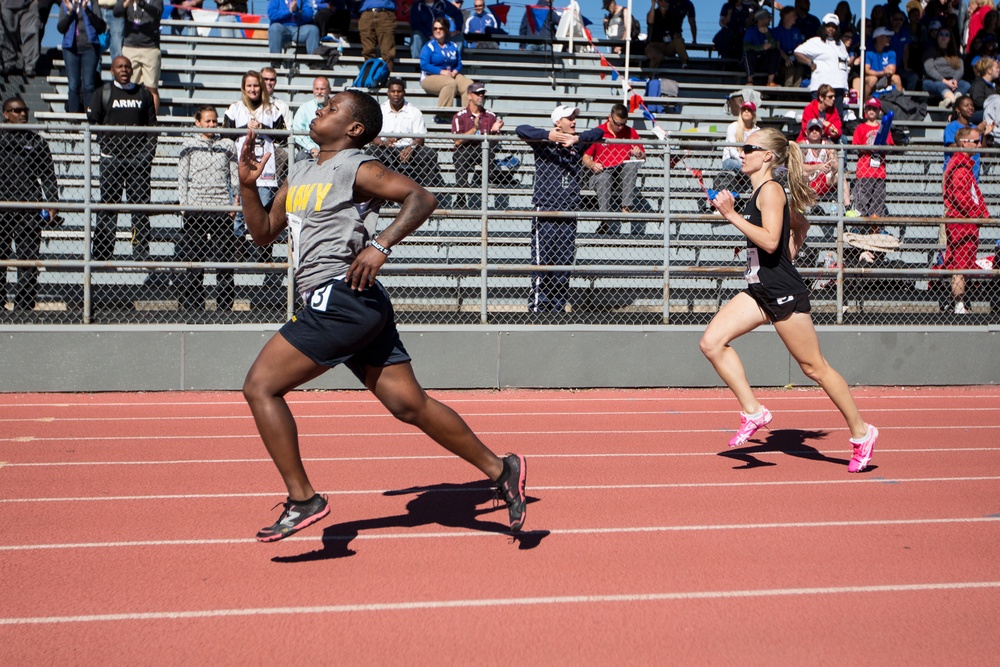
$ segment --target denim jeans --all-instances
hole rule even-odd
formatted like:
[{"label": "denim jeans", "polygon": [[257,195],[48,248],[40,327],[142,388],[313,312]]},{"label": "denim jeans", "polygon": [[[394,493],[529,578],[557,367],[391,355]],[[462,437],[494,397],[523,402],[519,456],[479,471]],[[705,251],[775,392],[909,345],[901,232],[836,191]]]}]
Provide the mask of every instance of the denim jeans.
[{"label": "denim jeans", "polygon": [[268,28],[268,34],[269,52],[274,53],[280,53],[287,44],[294,40],[300,44],[305,43],[307,54],[312,54],[318,49],[320,36],[318,26],[311,24],[306,24],[299,26],[271,23]]},{"label": "denim jeans", "polygon": [[98,53],[99,45],[91,45],[78,52],[75,48],[63,50],[63,56],[68,83],[68,96],[65,110],[69,113],[79,113],[85,110],[90,103],[94,93],[98,62]]},{"label": "denim jeans", "polygon": [[[933,95],[943,98],[945,93],[951,90],[942,82],[924,78],[922,86],[923,90]],[[960,95],[966,95],[971,88],[971,84],[967,81],[963,80],[958,80],[958,87],[956,91],[950,91],[957,96]]]},{"label": "denim jeans", "polygon": [[102,17],[108,26],[109,38],[109,48],[108,50],[112,60],[121,55],[124,35],[124,17],[114,17],[113,12],[113,8],[101,8]]}]

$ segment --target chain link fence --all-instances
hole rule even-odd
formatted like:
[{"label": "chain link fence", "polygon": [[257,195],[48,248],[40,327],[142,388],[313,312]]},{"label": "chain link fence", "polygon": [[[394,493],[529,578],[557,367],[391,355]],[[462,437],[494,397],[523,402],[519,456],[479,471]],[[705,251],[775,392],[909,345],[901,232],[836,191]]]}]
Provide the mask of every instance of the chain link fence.
[{"label": "chain link fence", "polygon": [[[368,151],[437,194],[441,206],[429,221],[397,248],[381,274],[403,323],[476,324],[703,324],[745,284],[742,277],[745,241],[739,231],[712,211],[707,196],[710,189],[736,191],[742,206],[752,193],[746,176],[722,166],[722,142],[677,136],[665,142],[642,139],[642,152],[625,142],[610,142],[594,156],[600,167],[581,166],[578,177],[552,182],[540,177],[537,147],[507,132],[457,145],[455,135],[394,136]],[[235,151],[243,132],[162,126],[154,128],[6,125],[0,128],[5,165],[0,192],[3,221],[0,263],[6,275],[3,317],[13,323],[279,323],[299,307],[283,238],[263,248],[249,240],[235,204]],[[876,325],[997,324],[1000,283],[992,262],[1000,230],[992,217],[969,219],[960,240],[952,219],[946,227],[943,183],[946,149],[914,146],[881,150],[887,173],[881,185],[855,179],[860,147],[821,146],[808,159],[820,200],[810,215],[812,225],[796,264],[812,291],[813,313],[817,323]],[[978,188],[987,207],[1000,203],[1000,151],[980,149]],[[309,158],[286,132],[274,131],[276,178],[281,179],[292,161]],[[566,206],[538,206],[539,193],[580,191]],[[379,228],[390,223],[395,209],[387,206]],[[964,312],[956,312],[959,281]],[[265,199],[275,188],[259,188]]]}]

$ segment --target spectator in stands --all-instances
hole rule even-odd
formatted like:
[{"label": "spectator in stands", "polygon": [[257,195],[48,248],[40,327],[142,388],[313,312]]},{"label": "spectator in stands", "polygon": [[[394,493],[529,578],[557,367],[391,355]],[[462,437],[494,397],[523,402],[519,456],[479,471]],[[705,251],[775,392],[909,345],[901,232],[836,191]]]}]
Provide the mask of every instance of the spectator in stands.
[{"label": "spectator in stands", "polygon": [[[983,135],[989,134],[993,129],[992,123],[982,120],[977,124],[974,119],[975,113],[974,105],[970,96],[962,96],[957,99],[953,108],[952,119],[946,127],[943,134],[943,145],[947,147],[955,144],[958,131],[963,128],[974,127]],[[979,152],[972,154],[974,177],[978,183],[980,175],[980,157]],[[946,169],[953,153],[945,153],[943,168]]]},{"label": "spectator in stands", "polygon": [[61,44],[68,85],[66,108],[67,113],[81,113],[92,98],[96,85],[100,48],[98,35],[106,30],[106,26],[102,18],[94,9],[89,0],[63,0],[60,9],[57,28],[64,36]]},{"label": "spectator in stands", "polygon": [[874,32],[874,49],[865,53],[865,74],[863,95],[867,98],[877,91],[881,91],[890,86],[894,86],[896,90],[902,90],[902,82],[897,72],[896,55],[889,47],[892,31],[884,27],[879,27]]},{"label": "spectator in stands", "polygon": [[[451,133],[459,135],[474,135],[481,136],[496,135],[504,127],[504,121],[485,108],[486,88],[483,83],[474,83],[468,88],[469,105],[452,118]],[[475,171],[476,166],[481,165],[483,145],[482,141],[455,139],[455,148],[453,156],[456,185],[461,188],[478,187],[480,182],[469,183],[469,175]],[[487,170],[492,166],[496,143],[488,143]],[[476,209],[474,197],[468,207]],[[465,195],[459,194],[459,202],[465,201]]]},{"label": "spectator in stands", "polygon": [[860,64],[861,66],[860,50],[856,38],[857,32],[853,27],[848,27],[841,33],[841,41],[843,42],[848,54],[849,64],[848,79],[850,86],[848,93],[849,103],[849,107],[855,106],[860,98],[862,85]]},{"label": "spectator in stands", "polygon": [[449,29],[449,34],[454,34],[454,31],[460,31],[464,23],[461,11],[450,2],[446,0],[419,0],[412,4],[410,10],[411,42],[410,49],[412,58],[419,59],[424,45],[433,38],[433,25],[435,19],[442,19],[446,21]]},{"label": "spectator in stands", "polygon": [[[608,13],[603,22],[606,37],[611,40],[617,40],[634,43],[630,51],[633,55],[637,50],[635,45],[638,41],[641,30],[638,20],[633,17],[625,5],[620,5],[614,0],[602,0],[603,7]],[[612,50],[615,53],[624,53],[624,46],[614,46]]]},{"label": "spectator in stands", "polygon": [[396,27],[395,4],[394,0],[362,0],[358,22],[363,58],[370,59],[379,55],[385,61],[390,72],[394,70],[394,61],[396,50],[395,35]]},{"label": "spectator in stands", "polygon": [[268,5],[268,40],[270,53],[281,53],[285,47],[294,41],[298,44],[305,44],[307,54],[314,54],[319,46],[320,34],[318,26],[314,24],[313,20],[318,9],[317,0],[269,0]]},{"label": "spectator in stands", "polygon": [[[189,21],[193,20],[192,10],[201,8],[204,0],[184,0],[184,1],[172,7],[169,17],[171,20],[184,21]],[[178,26],[172,26],[170,31],[172,35],[178,35],[189,34],[189,28]]]},{"label": "spectator in stands", "polygon": [[769,26],[771,19],[770,13],[764,9],[760,9],[753,15],[755,25],[747,29],[744,36],[743,51],[743,63],[747,78],[747,86],[753,86],[755,74],[762,71],[767,73],[767,86],[778,86],[774,81],[782,56],[778,42],[771,33]]},{"label": "spectator in stands", "polygon": [[683,34],[683,20],[687,19],[692,36],[692,42],[697,43],[697,31],[694,5],[688,0],[655,0],[647,16],[648,36],[645,51],[651,69],[658,69],[666,57],[679,57],[681,68],[688,67],[689,59]]},{"label": "spectator in stands", "polygon": [[[520,50],[545,50],[549,48],[548,42],[553,38],[559,20],[560,12],[552,7],[552,0],[539,0],[536,5],[527,5],[519,29],[519,35],[543,38],[545,43],[520,44]],[[544,17],[539,24],[536,13],[532,10],[537,7],[544,10]]]},{"label": "spectator in stands", "polygon": [[124,17],[116,17],[114,14],[114,9],[117,4],[117,0],[97,0],[97,3],[100,8],[101,15],[107,27],[108,37],[108,52],[113,60],[122,54],[124,34]]},{"label": "spectator in stands", "polygon": [[848,86],[849,57],[845,46],[840,38],[839,25],[839,17],[832,13],[824,15],[819,35],[808,39],[794,51],[799,62],[811,68],[810,88],[816,100],[820,86],[829,85],[835,94],[833,102],[836,107],[839,117],[843,118],[845,109],[844,98],[847,92]]},{"label": "spectator in stands", "polygon": [[796,140],[799,144],[806,140],[808,122],[817,118],[823,122],[823,137],[834,142],[840,142],[843,131],[842,119],[835,105],[836,91],[828,84],[823,84],[817,91],[817,97],[804,108],[800,132]]},{"label": "spectator in stands", "polygon": [[[177,251],[177,260],[183,262],[232,262],[236,257],[236,238],[231,231],[235,213],[203,210],[209,207],[239,205],[238,160],[234,140],[217,135],[218,115],[214,107],[203,104],[195,114],[195,125],[205,132],[184,136],[177,167],[179,205],[191,208],[182,212],[183,228]],[[179,300],[182,309],[200,309],[205,306],[204,269],[187,269],[179,280],[180,291]],[[234,278],[232,269],[222,269],[217,271],[216,308],[218,312],[231,311],[234,299]]]},{"label": "spectator in stands", "polygon": [[114,11],[114,15],[125,19],[122,53],[131,63],[133,83],[142,84],[153,97],[155,110],[159,109],[159,97],[158,88],[161,69],[160,26],[163,10],[163,0],[118,0]]},{"label": "spectator in stands", "polygon": [[778,72],[778,76],[785,87],[799,87],[803,79],[804,67],[794,56],[795,49],[804,42],[805,38],[796,24],[797,16],[793,7],[785,6],[780,13],[780,24],[772,29],[771,33],[777,42],[781,54]]},{"label": "spectator in stands", "polygon": [[[582,155],[583,165],[592,172],[591,184],[596,191],[600,210],[607,212],[618,210],[626,214],[633,212],[636,195],[636,183],[639,169],[646,157],[642,143],[622,144],[601,143],[591,144]],[[628,126],[628,107],[619,103],[613,105],[607,120],[596,128],[602,130],[604,140],[638,140],[639,136],[635,129]],[[597,234],[619,235],[621,227],[621,220],[601,221],[597,228]],[[643,224],[633,220],[630,233],[637,235],[644,233]]]},{"label": "spectator in stands", "polygon": [[[437,107],[450,107],[454,105],[456,94],[460,94],[463,108],[468,105],[467,89],[473,81],[462,74],[462,59],[457,45],[449,39],[448,22],[446,18],[434,19],[432,30],[435,38],[425,44],[420,55],[421,76],[420,85],[426,92],[438,95]],[[442,122],[448,122],[447,118]]]},{"label": "spectator in stands", "polygon": [[[810,13],[811,8],[811,4],[810,0],[795,0],[794,4],[794,8],[796,15],[796,25],[803,36],[807,41],[820,34],[821,25],[818,18]],[[838,26],[840,25],[838,15]]]},{"label": "spectator in stands", "polygon": [[971,84],[963,79],[964,71],[964,65],[958,51],[957,43],[951,31],[942,27],[936,34],[936,44],[925,51],[923,90],[940,98],[939,106],[949,108],[953,105],[957,95],[965,95],[970,91]]},{"label": "spectator in stands", "polygon": [[[473,11],[469,13],[465,20],[463,30],[466,35],[487,35],[503,32],[500,24],[495,15],[485,6],[485,0],[474,0]],[[472,48],[483,49],[499,49],[499,43],[495,41],[486,39],[473,42],[468,45]]]},{"label": "spectator in stands", "polygon": [[[111,132],[98,135],[100,146],[100,201],[104,204],[121,204],[123,189],[130,204],[150,204],[151,184],[151,168],[158,136],[150,132]],[[112,62],[111,70],[114,80],[95,91],[87,112],[87,119],[91,124],[147,127],[156,125],[156,112],[154,98],[143,84],[134,82],[131,61],[125,56],[120,56]],[[110,261],[114,254],[118,212],[111,210],[98,211],[94,233],[92,257],[98,261]],[[132,213],[132,259],[138,261],[148,260],[151,229],[148,212],[137,211]]]},{"label": "spectator in stands", "polygon": [[[989,213],[976,179],[973,174],[974,162],[969,152],[955,152],[944,173],[943,188],[945,216],[949,218],[989,218]],[[965,270],[976,269],[976,256],[979,240],[978,224],[973,223],[946,224],[946,246],[942,268],[953,270]],[[965,275],[954,274],[951,279],[951,291],[954,304],[953,309],[954,314],[966,314],[965,295]],[[967,127],[957,131],[955,147],[969,150],[978,150],[981,134],[976,127]]]},{"label": "spectator in stands", "polygon": [[723,147],[723,158],[721,168],[727,171],[741,171],[743,162],[740,156],[740,146],[748,140],[750,136],[760,129],[757,125],[756,104],[751,101],[744,101],[740,107],[739,118],[727,126],[726,142],[730,144],[739,144],[741,145]]},{"label": "spectator in stands", "polygon": [[752,22],[753,15],[759,8],[755,0],[726,0],[721,9],[719,19],[720,30],[713,38],[713,43],[721,56],[738,60],[742,58],[742,52],[744,36],[748,27]]},{"label": "spectator in stands", "polygon": [[969,92],[969,96],[974,106],[975,112],[971,122],[976,123],[981,121],[986,100],[989,96],[997,94],[996,82],[1000,77],[1000,62],[990,57],[981,57],[972,68],[977,78],[972,82]]},{"label": "spectator in stands", "polygon": [[983,28],[986,15],[995,9],[995,5],[994,0],[969,0],[968,7],[968,26],[967,39],[965,47],[967,53],[973,53],[972,44],[979,31]]},{"label": "spectator in stands", "polygon": [[288,125],[292,117],[288,103],[278,98],[275,93],[277,82],[277,71],[272,67],[265,67],[260,70],[260,74],[267,92],[269,103],[276,107],[284,121],[284,126]]},{"label": "spectator in stands", "polygon": [[[248,12],[248,2],[245,0],[216,0],[216,4],[217,8],[221,13],[216,22],[225,23],[237,23],[239,20],[236,14],[244,14]],[[235,30],[221,30],[220,37],[239,38],[243,38],[243,32]]]},{"label": "spectator in stands", "polygon": [[342,47],[347,48],[349,44],[346,39],[350,30],[351,14],[347,0],[322,0],[314,18],[314,22],[318,28],[321,38],[327,35],[337,40]]},{"label": "spectator in stands", "polygon": [[[525,125],[516,127],[516,134],[529,145],[534,155],[535,170],[532,203],[538,211],[579,211],[581,196],[580,172],[583,154],[591,144],[602,140],[605,131],[597,127],[577,135],[576,122],[580,109],[559,104],[550,115],[554,127],[548,130]],[[576,233],[576,219],[539,216],[532,219],[531,236],[531,265],[572,265],[575,259]],[[530,312],[564,313],[569,297],[570,273],[565,271],[532,273],[532,286],[528,306]]]},{"label": "spectator in stands", "polygon": [[[836,6],[833,13],[837,15],[839,19],[842,32],[850,26],[856,33],[858,24],[855,16],[852,11],[850,3],[845,0],[841,0]],[[816,18],[816,28],[819,29],[819,22]],[[814,36],[810,34],[808,37]]]},{"label": "spectator in stands", "polygon": [[[39,8],[36,0],[1,0],[0,5],[0,21],[2,21],[2,35],[0,35],[0,55],[2,55],[2,70],[5,75],[20,70],[26,78],[34,77],[39,54]],[[20,66],[16,65],[20,60]]]},{"label": "spectator in stands", "polygon": [[[278,189],[277,154],[274,139],[265,132],[270,129],[285,129],[286,121],[279,109],[271,103],[262,74],[256,71],[248,71],[243,76],[241,82],[241,99],[231,104],[224,115],[223,124],[224,128],[249,129],[255,131],[255,155],[259,159],[265,154],[270,155],[257,181],[258,195],[266,208],[270,205]],[[251,250],[249,259],[254,261],[272,262],[272,246],[262,246]],[[240,239],[244,239],[246,234],[246,224],[241,213],[236,215],[234,222],[234,233]],[[247,136],[243,135],[235,141],[238,156],[241,152]]]},{"label": "spectator in stands", "polygon": [[314,118],[318,109],[325,106],[330,96],[331,90],[329,80],[325,77],[321,76],[315,78],[312,85],[312,92],[313,98],[303,103],[294,114],[292,125],[295,144],[298,150],[295,161],[306,159],[317,159],[319,147],[310,135],[310,124]]},{"label": "spectator in stands", "polygon": [[373,139],[366,150],[390,169],[406,175],[425,187],[439,187],[441,183],[437,152],[426,145],[424,137],[427,133],[422,112],[405,99],[405,81],[400,78],[391,78],[388,83],[386,101],[381,105],[383,134],[398,134],[421,135],[412,137],[387,137],[381,135]]},{"label": "spectator in stands", "polygon": [[[838,164],[838,154],[834,149],[807,147],[802,146],[803,171],[818,200],[825,198],[836,190],[837,186]],[[805,143],[818,145],[830,143],[823,136],[823,122],[817,118],[813,118],[807,125]]]},{"label": "spectator in stands", "polygon": [[[0,200],[19,202],[58,202],[58,186],[50,149],[45,139],[35,131],[15,129],[9,125],[27,124],[29,120],[29,109],[21,97],[15,96],[4,100],[2,107],[3,120],[9,126],[0,131],[0,153],[4,160],[4,168],[0,170]],[[51,208],[43,210],[3,207],[0,211],[0,258],[25,260],[38,259],[40,252],[43,216],[47,214],[50,224],[57,220],[57,212]],[[38,268],[19,266],[13,307],[15,311],[31,311],[35,308],[38,286]],[[6,269],[3,275],[3,301],[6,301]]]},{"label": "spectator in stands", "polygon": [[[884,217],[888,215],[886,203],[886,176],[885,153],[877,150],[864,150],[857,153],[855,181],[850,193],[845,195],[847,206],[852,206],[863,217]],[[882,106],[878,99],[872,98],[866,101],[864,108],[864,122],[860,123],[854,132],[852,144],[856,146],[873,146],[881,125]],[[890,132],[886,139],[886,145],[895,145]]]},{"label": "spectator in stands", "polygon": [[913,71],[910,66],[912,36],[904,11],[895,11],[890,18],[890,28],[892,35],[890,39],[889,48],[895,53],[897,72],[900,78],[904,90],[914,90],[919,87],[920,79],[919,74]]}]

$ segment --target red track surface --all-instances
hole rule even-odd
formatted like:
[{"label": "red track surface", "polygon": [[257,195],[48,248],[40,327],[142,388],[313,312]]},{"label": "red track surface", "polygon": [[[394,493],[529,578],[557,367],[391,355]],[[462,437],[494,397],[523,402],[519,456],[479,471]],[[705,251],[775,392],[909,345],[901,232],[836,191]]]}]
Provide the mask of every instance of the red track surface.
[{"label": "red track surface", "polygon": [[761,392],[776,420],[742,449],[725,447],[738,421],[736,403],[726,392],[701,390],[433,392],[458,411],[495,451],[522,451],[528,458],[529,508],[525,534],[515,540],[505,533],[506,511],[495,508],[476,471],[391,417],[366,393],[298,393],[291,396],[312,481],[331,498],[332,516],[292,538],[266,546],[253,541],[255,530],[276,518],[283,491],[239,393],[195,393],[0,396],[0,665],[188,664],[666,664],[994,665],[1000,652],[1000,387],[923,389],[874,388],[855,391],[863,416],[882,430],[871,471],[849,476],[847,430],[831,403],[814,388]]}]

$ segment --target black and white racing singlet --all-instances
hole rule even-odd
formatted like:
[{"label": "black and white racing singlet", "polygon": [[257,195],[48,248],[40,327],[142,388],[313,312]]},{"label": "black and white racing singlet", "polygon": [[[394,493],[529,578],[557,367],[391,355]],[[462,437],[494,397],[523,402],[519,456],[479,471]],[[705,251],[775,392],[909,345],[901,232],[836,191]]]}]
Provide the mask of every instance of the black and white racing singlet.
[{"label": "black and white racing singlet", "polygon": [[[786,196],[786,200],[783,210],[782,228],[778,246],[773,253],[768,253],[747,239],[747,265],[744,274],[749,286],[757,293],[768,299],[781,303],[781,299],[809,292],[807,287],[792,263],[789,254],[790,228],[790,214]],[[757,204],[757,198],[761,189],[770,181],[768,181],[754,192],[743,213],[744,219],[758,227],[762,227],[762,216]]]}]

